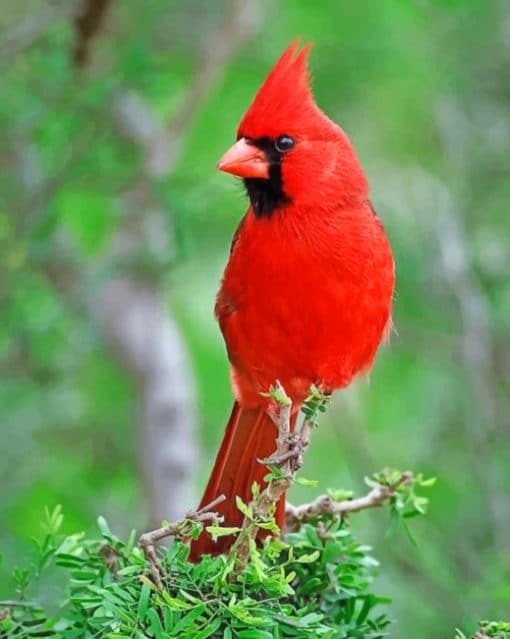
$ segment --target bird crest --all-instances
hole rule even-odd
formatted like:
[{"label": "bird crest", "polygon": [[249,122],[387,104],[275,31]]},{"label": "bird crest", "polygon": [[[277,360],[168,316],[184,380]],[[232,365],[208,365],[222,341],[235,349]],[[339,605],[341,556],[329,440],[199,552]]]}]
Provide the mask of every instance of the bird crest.
[{"label": "bird crest", "polygon": [[[286,133],[298,135],[301,130],[309,131],[311,125],[328,120],[315,103],[310,86],[310,74],[307,64],[308,55],[312,45],[307,43],[299,52],[299,40],[295,40],[285,51],[269,73],[242,119],[238,131],[238,137],[245,136],[253,138],[277,136]],[[292,131],[288,130],[292,124]]]}]

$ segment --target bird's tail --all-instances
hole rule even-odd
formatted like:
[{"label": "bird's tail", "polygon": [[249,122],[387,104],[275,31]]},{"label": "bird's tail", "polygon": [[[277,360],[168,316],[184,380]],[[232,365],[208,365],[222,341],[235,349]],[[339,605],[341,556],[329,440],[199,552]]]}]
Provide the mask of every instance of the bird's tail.
[{"label": "bird's tail", "polygon": [[[268,472],[267,468],[256,460],[267,457],[275,451],[277,431],[272,421],[263,408],[245,409],[235,402],[212,473],[199,506],[200,509],[222,494],[226,496],[225,500],[213,509],[224,517],[223,527],[238,527],[242,525],[243,516],[236,506],[236,495],[246,503],[251,502],[253,482],[257,482],[262,488],[266,485],[263,479]],[[190,560],[197,562],[203,554],[220,554],[227,551],[234,541],[234,536],[222,536],[214,543],[208,533],[202,532],[198,539],[194,540],[191,545]],[[275,521],[279,527],[283,528],[285,517],[285,499],[283,495],[275,511]],[[294,429],[297,413],[291,417],[291,429]]]}]

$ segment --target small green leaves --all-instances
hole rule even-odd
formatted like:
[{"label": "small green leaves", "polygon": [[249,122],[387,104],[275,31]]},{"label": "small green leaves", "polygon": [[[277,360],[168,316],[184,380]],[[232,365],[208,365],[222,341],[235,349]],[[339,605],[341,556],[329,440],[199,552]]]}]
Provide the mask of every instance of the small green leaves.
[{"label": "small green leaves", "polygon": [[113,535],[112,534],[109,528],[108,524],[103,516],[99,516],[97,520],[97,523],[99,528],[101,532],[104,536],[110,537]]},{"label": "small green leaves", "polygon": [[275,386],[271,386],[269,392],[263,392],[259,394],[264,397],[272,398],[279,406],[289,406],[292,404],[291,400],[286,393],[285,390],[278,380]]},{"label": "small green leaves", "polygon": [[239,533],[242,529],[238,527],[227,527],[211,526],[207,526],[206,530],[212,537],[215,542],[219,537],[224,536],[233,535]]},{"label": "small green leaves", "polygon": [[56,535],[59,531],[61,527],[63,522],[63,518],[61,505],[57,505],[51,512],[46,506],[45,511],[45,518],[41,524],[41,529],[49,535]]},{"label": "small green leaves", "polygon": [[[188,520],[183,521],[183,528],[180,535],[188,537],[192,539],[196,539],[201,533],[203,529],[202,524],[196,521]],[[216,523],[220,523],[224,518],[219,518]]]},{"label": "small green leaves", "polygon": [[22,568],[15,567],[12,572],[12,576],[18,596],[23,596],[26,589],[30,582],[31,578],[30,571],[26,569]]},{"label": "small green leaves", "polygon": [[171,610],[179,611],[188,610],[191,608],[191,604],[188,602],[176,597],[172,597],[165,589],[161,594],[163,602],[168,605]]},{"label": "small green leaves", "polygon": [[318,426],[319,413],[325,413],[331,396],[324,394],[317,386],[312,385],[308,391],[308,395],[304,401],[301,410],[304,414],[306,419],[315,426]]},{"label": "small green leaves", "polygon": [[253,511],[251,507],[243,502],[241,498],[238,496],[236,496],[236,505],[239,511],[246,517],[251,520],[253,519]]},{"label": "small green leaves", "polygon": [[295,483],[304,486],[316,487],[318,485],[318,481],[304,478],[304,477],[299,476],[295,478]]},{"label": "small green leaves", "polygon": [[268,483],[273,480],[284,479],[286,478],[286,476],[282,469],[278,465],[274,464],[268,464],[267,467],[270,471],[264,478],[264,482]]},{"label": "small green leaves", "polygon": [[383,487],[389,490],[390,496],[390,526],[386,535],[392,535],[401,524],[411,543],[416,544],[407,523],[408,519],[425,514],[429,499],[416,492],[420,488],[428,489],[435,484],[435,478],[424,478],[422,474],[414,474],[407,471],[403,472],[395,469],[386,469],[364,479],[365,483],[372,488]]},{"label": "small green leaves", "polygon": [[271,532],[275,535],[279,535],[281,531],[279,527],[272,518],[267,521],[257,521],[257,527],[263,530],[266,530]]},{"label": "small green leaves", "polygon": [[510,621],[507,622],[503,621],[481,621],[479,625],[480,625],[480,634],[484,634],[489,637],[497,639],[510,639]]},{"label": "small green leaves", "polygon": [[250,538],[249,541],[249,545],[250,559],[257,575],[260,580],[263,581],[266,575],[266,567],[256,546],[254,539]]},{"label": "small green leaves", "polygon": [[342,501],[346,501],[352,499],[354,495],[354,492],[350,490],[340,489],[334,489],[328,488],[327,493],[333,500],[338,502]]},{"label": "small green leaves", "polygon": [[[132,533],[126,543],[116,537],[103,517],[98,518],[99,536],[91,540],[80,534],[65,536],[61,534],[62,514],[59,507],[47,512],[43,523],[44,537],[34,541],[36,558],[29,568],[17,569],[13,574],[18,598],[24,597],[28,587],[32,590],[39,574],[52,564],[67,574],[67,593],[57,620],[50,617],[36,604],[24,603],[5,612],[0,603],[0,634],[3,639],[33,639],[44,636],[53,639],[78,639],[84,635],[118,639],[218,638],[229,639],[296,639],[350,637],[361,639],[380,639],[387,634],[388,618],[375,607],[387,604],[388,600],[373,593],[371,589],[377,564],[368,547],[357,542],[346,522],[327,514],[314,518],[314,525],[304,523],[298,531],[286,534],[285,539],[253,537],[255,527],[278,536],[280,532],[272,513],[262,516],[238,497],[235,503],[247,521],[244,528],[212,522],[205,530],[215,539],[228,535],[247,540],[248,561],[241,574],[235,574],[235,557],[205,557],[197,564],[188,564],[189,545],[177,539],[160,555],[163,589],[159,590],[153,582],[142,552],[135,544],[136,534]],[[395,525],[425,510],[426,500],[415,491],[432,485],[431,480],[398,471],[387,470],[367,478],[370,488],[390,491],[387,500]],[[186,537],[201,533],[202,525],[185,519],[179,532]],[[351,498],[352,492],[331,490],[329,496],[339,501]],[[491,626],[487,626],[486,636],[509,639],[500,625],[493,635]],[[279,479],[281,475],[277,466],[270,466],[270,478]],[[254,483],[251,490],[256,497],[261,488]],[[300,484],[311,485],[316,483],[302,478]],[[316,392],[314,402],[323,397]]]},{"label": "small green leaves", "polygon": [[298,562],[302,564],[307,563],[312,563],[316,561],[319,557],[321,552],[317,551],[312,552],[314,553],[300,555],[297,559]]},{"label": "small green leaves", "polygon": [[[481,621],[479,624],[479,630],[473,637],[473,639],[510,639],[510,622],[500,621]],[[455,639],[467,639],[467,637],[460,629],[456,629]]]}]

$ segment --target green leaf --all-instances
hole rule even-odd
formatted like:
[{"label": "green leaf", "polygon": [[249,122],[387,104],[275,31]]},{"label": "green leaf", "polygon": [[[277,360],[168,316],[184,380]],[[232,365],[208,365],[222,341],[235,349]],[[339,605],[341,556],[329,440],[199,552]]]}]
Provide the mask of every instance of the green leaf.
[{"label": "green leaf", "polygon": [[144,583],[142,586],[138,603],[137,615],[139,619],[143,621],[145,618],[146,613],[148,609],[150,598],[151,590],[148,584]]},{"label": "green leaf", "polygon": [[149,622],[150,628],[156,639],[167,639],[167,636],[163,627],[161,621],[157,612],[154,608],[149,608],[147,612],[147,618]]},{"label": "green leaf", "polygon": [[207,626],[201,631],[193,635],[193,639],[205,639],[209,637],[215,633],[222,624],[222,619],[217,618],[210,622],[209,622]]},{"label": "green leaf", "polygon": [[299,485],[315,487],[320,483],[316,480],[312,480],[304,478],[304,477],[299,476],[295,478],[295,483],[299,484]]},{"label": "green leaf", "polygon": [[236,505],[239,511],[246,517],[251,520],[253,520],[253,512],[251,507],[244,503],[242,499],[238,496],[236,496]]},{"label": "green leaf", "polygon": [[300,556],[295,558],[295,562],[296,561],[302,564],[311,563],[315,562],[320,556],[320,552],[319,551],[315,551],[312,553],[308,554],[304,554]]},{"label": "green leaf", "polygon": [[272,398],[275,402],[281,406],[290,406],[292,403],[291,399],[289,398],[279,381],[275,386],[271,386],[271,387],[268,393],[263,392],[259,394],[264,397],[268,397]]},{"label": "green leaf", "polygon": [[250,558],[253,565],[256,571],[257,575],[260,580],[264,579],[266,575],[266,568],[260,554],[258,550],[254,539],[249,538],[249,544]]},{"label": "green leaf", "polygon": [[172,635],[177,636],[182,631],[194,625],[195,620],[199,619],[203,614],[206,609],[206,605],[202,604],[194,609],[183,617],[181,619],[172,629]]},{"label": "green leaf", "polygon": [[270,473],[264,477],[264,481],[268,482],[275,479],[282,479],[286,478],[286,474],[283,471],[278,465],[274,464],[267,464],[267,467],[270,471]]},{"label": "green leaf", "polygon": [[257,526],[262,529],[271,531],[274,535],[279,535],[281,531],[277,524],[273,521],[275,520],[271,520],[269,521],[263,522],[259,521],[257,522]]},{"label": "green leaf", "polygon": [[191,608],[191,604],[171,596],[169,594],[166,590],[163,590],[161,594],[165,602],[169,605],[171,609],[176,610],[186,610]]},{"label": "green leaf", "polygon": [[103,516],[99,516],[97,519],[97,524],[102,534],[109,537],[112,537],[112,533],[105,518]]},{"label": "green leaf", "polygon": [[242,528],[236,527],[227,527],[211,526],[207,526],[205,530],[212,536],[213,540],[215,540],[220,537],[225,536],[236,534],[240,532]]}]

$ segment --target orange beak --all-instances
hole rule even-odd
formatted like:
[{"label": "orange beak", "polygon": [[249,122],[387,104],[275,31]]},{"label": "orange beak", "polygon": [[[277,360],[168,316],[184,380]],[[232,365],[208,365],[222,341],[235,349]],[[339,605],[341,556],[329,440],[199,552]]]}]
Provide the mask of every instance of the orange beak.
[{"label": "orange beak", "polygon": [[217,164],[218,169],[237,176],[245,178],[269,178],[269,163],[263,151],[250,143],[244,138],[240,138],[223,156]]}]

